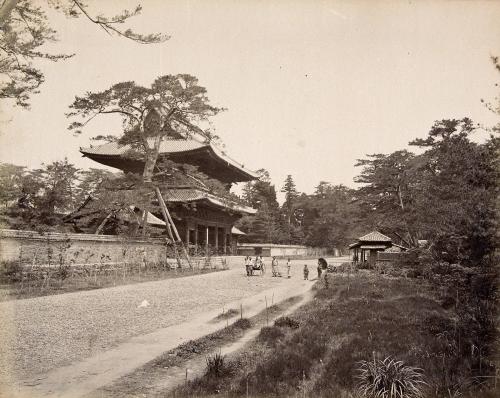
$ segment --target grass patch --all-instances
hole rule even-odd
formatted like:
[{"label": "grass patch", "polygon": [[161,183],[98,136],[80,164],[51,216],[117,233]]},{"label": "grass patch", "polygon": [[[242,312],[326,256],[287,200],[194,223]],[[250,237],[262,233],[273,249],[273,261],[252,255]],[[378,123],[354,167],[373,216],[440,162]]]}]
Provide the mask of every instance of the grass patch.
[{"label": "grass patch", "polygon": [[268,326],[261,328],[259,335],[258,334],[257,338],[259,341],[269,345],[274,345],[278,343],[280,339],[284,337],[285,334],[283,332],[279,327],[273,326],[270,327]]},{"label": "grass patch", "polygon": [[295,329],[299,328],[300,324],[298,321],[290,317],[286,316],[277,319],[274,323],[275,326],[280,327],[286,327],[290,328]]},{"label": "grass patch", "polygon": [[97,273],[83,267],[57,267],[42,269],[35,273],[30,272],[16,266],[8,264],[0,267],[0,301],[39,297],[81,291],[92,290],[124,285],[161,280],[177,278],[222,271],[210,269],[171,269],[167,268],[145,269],[138,267],[116,268]]},{"label": "grass patch", "polygon": [[220,314],[216,316],[213,320],[214,323],[219,322],[219,321],[229,319],[235,317],[235,316],[240,314],[240,312],[238,310],[234,309],[229,309],[226,311],[224,311]]},{"label": "grass patch", "polygon": [[394,388],[405,393],[401,396],[441,398],[453,396],[493,396],[488,392],[481,392],[481,386],[471,374],[471,367],[474,360],[470,341],[466,330],[461,330],[457,325],[458,314],[449,305],[445,305],[441,292],[421,280],[389,277],[363,271],[354,276],[334,276],[327,285],[318,285],[314,300],[301,308],[290,318],[282,317],[271,327],[264,327],[257,338],[243,352],[232,359],[238,366],[235,372],[224,378],[224,382],[217,384],[217,391],[210,388],[204,389],[204,378],[175,391],[175,396],[201,396],[215,393],[230,396],[258,396],[303,396],[314,397],[391,396],[387,391]]}]

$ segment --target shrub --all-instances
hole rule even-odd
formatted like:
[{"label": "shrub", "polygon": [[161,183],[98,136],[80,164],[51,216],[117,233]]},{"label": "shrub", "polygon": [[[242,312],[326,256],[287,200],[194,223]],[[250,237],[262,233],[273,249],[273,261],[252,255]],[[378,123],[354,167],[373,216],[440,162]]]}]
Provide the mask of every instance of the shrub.
[{"label": "shrub", "polygon": [[0,264],[0,279],[7,282],[16,282],[22,280],[22,275],[23,267],[19,261],[6,261],[1,263]]},{"label": "shrub", "polygon": [[199,341],[195,340],[190,340],[178,347],[176,351],[176,355],[180,357],[188,357],[193,353],[197,354],[203,351],[205,347],[205,344]]},{"label": "shrub", "polygon": [[378,291],[369,291],[366,295],[367,297],[371,299],[378,300],[384,299],[384,295],[382,292]]},{"label": "shrub", "polygon": [[285,316],[277,319],[274,323],[275,326],[280,327],[290,327],[288,328],[296,329],[300,326],[299,322],[292,318]]},{"label": "shrub", "polygon": [[235,309],[228,309],[227,311],[223,312],[215,317],[215,320],[220,321],[218,320],[223,320],[231,318],[239,314],[239,311]]},{"label": "shrub", "polygon": [[426,383],[423,380],[423,374],[421,369],[415,367],[404,365],[403,361],[397,361],[387,356],[384,360],[361,361],[359,365],[357,378],[359,381],[358,386],[358,390],[361,396],[365,397],[396,398],[420,398],[424,396],[423,387]]},{"label": "shrub", "polygon": [[62,281],[68,278],[70,273],[69,271],[70,267],[71,266],[65,265],[60,265],[57,269],[56,274],[57,278],[58,278]]},{"label": "shrub", "polygon": [[243,330],[246,329],[250,328],[252,325],[250,320],[246,318],[241,318],[234,322],[233,327],[238,328]]},{"label": "shrub", "polygon": [[260,332],[258,336],[258,340],[265,343],[270,344],[274,344],[280,339],[285,336],[284,335],[283,331],[279,328],[275,326],[270,326],[272,327],[263,327]]},{"label": "shrub", "polygon": [[214,355],[206,357],[206,365],[207,363],[206,376],[209,377],[216,378],[220,378],[228,375],[231,371],[231,367],[226,359],[226,357],[220,353],[215,353]]},{"label": "shrub", "polygon": [[422,276],[422,274],[421,270],[417,269],[411,269],[407,272],[406,276],[410,278],[417,278],[421,276]]}]

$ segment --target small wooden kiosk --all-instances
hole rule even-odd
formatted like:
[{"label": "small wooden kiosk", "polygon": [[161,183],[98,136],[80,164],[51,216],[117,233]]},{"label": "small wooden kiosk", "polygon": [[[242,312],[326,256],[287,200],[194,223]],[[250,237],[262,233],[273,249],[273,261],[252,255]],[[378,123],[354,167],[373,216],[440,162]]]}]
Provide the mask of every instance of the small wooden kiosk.
[{"label": "small wooden kiosk", "polygon": [[387,250],[393,246],[392,239],[377,231],[374,231],[357,239],[359,241],[350,245],[349,250],[353,251],[353,261],[356,263],[363,262],[367,262],[374,266],[377,260],[378,252]]}]

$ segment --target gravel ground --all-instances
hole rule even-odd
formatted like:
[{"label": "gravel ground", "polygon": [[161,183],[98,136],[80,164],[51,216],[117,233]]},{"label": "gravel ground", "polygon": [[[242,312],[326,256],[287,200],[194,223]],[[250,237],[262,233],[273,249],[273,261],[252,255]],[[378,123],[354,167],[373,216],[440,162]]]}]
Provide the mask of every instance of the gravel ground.
[{"label": "gravel ground", "polygon": [[[16,300],[0,303],[0,371],[5,378],[7,372],[19,380],[41,375],[48,370],[91,356],[115,346],[129,338],[192,319],[194,315],[220,308],[226,303],[250,296],[281,283],[286,279],[270,277],[270,271],[263,277],[245,277],[242,259],[233,259],[230,270],[197,276],[159,281],[21,300]],[[294,278],[301,277],[301,267],[305,260],[293,265]],[[144,299],[150,303],[148,307],[138,307]],[[8,372],[7,365],[13,367]],[[314,273],[312,267],[310,278]]]}]

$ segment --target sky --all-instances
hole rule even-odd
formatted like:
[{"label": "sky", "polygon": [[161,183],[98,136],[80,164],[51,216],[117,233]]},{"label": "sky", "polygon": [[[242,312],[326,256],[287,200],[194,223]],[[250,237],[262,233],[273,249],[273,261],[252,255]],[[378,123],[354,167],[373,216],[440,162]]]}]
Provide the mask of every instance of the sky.
[{"label": "sky", "polygon": [[[405,148],[412,139],[426,136],[435,119],[469,117],[487,127],[499,122],[498,116],[487,110],[480,100],[492,100],[498,93],[499,76],[489,57],[500,53],[500,1],[471,2],[467,1],[346,1],[230,0],[180,1],[142,0],[143,12],[128,25],[140,33],[161,32],[171,35],[171,39],[161,44],[143,45],[108,34],[84,19],[68,19],[53,10],[48,11],[50,23],[58,32],[59,41],[46,46],[47,51],[76,54],[70,60],[56,62],[40,61],[35,64],[46,74],[40,94],[33,96],[30,110],[16,109],[6,102],[1,105],[0,126],[0,161],[32,167],[64,158],[84,169],[101,165],[81,157],[78,148],[89,146],[91,137],[100,134],[120,134],[121,124],[116,115],[93,119],[80,137],[74,137],[67,129],[69,122],[65,115],[76,94],[105,89],[117,82],[129,81],[148,86],[156,77],[167,74],[188,73],[198,77],[213,104],[228,109],[213,119],[213,126],[231,156],[252,170],[267,168],[278,191],[288,174],[292,175],[300,192],[312,193],[320,180],[355,187],[353,179],[360,171],[353,165],[367,154],[388,153]],[[133,8],[137,1],[90,0],[90,12],[111,15],[126,7]],[[475,138],[480,141],[487,135],[480,131]]]}]

